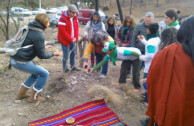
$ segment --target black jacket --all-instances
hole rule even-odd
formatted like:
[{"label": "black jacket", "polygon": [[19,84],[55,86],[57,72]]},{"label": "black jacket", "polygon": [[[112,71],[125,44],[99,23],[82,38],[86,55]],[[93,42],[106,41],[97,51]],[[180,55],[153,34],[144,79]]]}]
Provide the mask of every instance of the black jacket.
[{"label": "black jacket", "polygon": [[[41,59],[48,59],[55,55],[54,54],[49,52],[45,52],[45,43],[44,45],[45,40],[44,36],[42,32],[33,30],[29,30],[29,31],[25,40],[22,46],[33,45],[32,47],[26,48],[22,48],[13,56],[11,57],[17,61],[23,62],[27,62],[33,60],[36,56]],[[28,26],[41,29],[44,30],[44,28],[39,22],[35,20],[35,21],[32,22],[28,24]]]}]

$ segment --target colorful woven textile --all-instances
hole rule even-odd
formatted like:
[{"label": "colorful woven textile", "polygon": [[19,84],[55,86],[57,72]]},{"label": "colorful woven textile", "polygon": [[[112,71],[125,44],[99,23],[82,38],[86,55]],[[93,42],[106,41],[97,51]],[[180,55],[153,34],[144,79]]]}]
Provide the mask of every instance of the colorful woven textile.
[{"label": "colorful woven textile", "polygon": [[76,118],[75,119],[75,123],[71,126],[76,126],[80,125],[89,126],[126,126],[111,109],[108,108],[104,100],[102,99],[100,100],[98,100],[86,103],[77,107],[73,108],[69,110],[64,111],[56,115],[42,119],[36,121],[30,122],[29,121],[29,126],[67,126],[66,119],[70,117]]}]

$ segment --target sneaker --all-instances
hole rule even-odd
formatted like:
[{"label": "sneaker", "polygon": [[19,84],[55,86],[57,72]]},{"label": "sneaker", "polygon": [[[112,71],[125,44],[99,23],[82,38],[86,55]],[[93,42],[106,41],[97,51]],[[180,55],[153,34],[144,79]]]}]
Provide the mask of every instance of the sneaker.
[{"label": "sneaker", "polygon": [[129,79],[130,78],[130,74],[127,74],[126,78]]},{"label": "sneaker", "polygon": [[106,76],[102,74],[98,77],[103,78],[107,77]]},{"label": "sneaker", "polygon": [[146,100],[142,100],[141,102],[140,100],[140,104],[147,106],[148,106],[148,102]]},{"label": "sneaker", "polygon": [[70,70],[73,71],[81,71],[81,70],[75,67],[74,67]]},{"label": "sneaker", "polygon": [[65,73],[69,72],[69,69],[68,68],[64,70]]},{"label": "sneaker", "polygon": [[146,97],[145,94],[146,93],[142,93],[141,97],[142,96],[144,99]]},{"label": "sneaker", "polygon": [[145,119],[147,120],[140,120],[140,122],[142,125],[143,126],[148,126],[149,124],[149,122],[150,118]]}]

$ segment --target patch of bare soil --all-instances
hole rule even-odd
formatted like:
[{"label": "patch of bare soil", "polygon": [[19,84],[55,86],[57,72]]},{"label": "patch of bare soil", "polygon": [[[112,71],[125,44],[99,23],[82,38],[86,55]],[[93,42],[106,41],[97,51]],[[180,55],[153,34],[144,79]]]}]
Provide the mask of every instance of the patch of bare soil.
[{"label": "patch of bare soil", "polygon": [[[27,99],[21,100],[14,100],[21,83],[25,81],[29,75],[23,72],[17,70],[13,68],[11,70],[3,71],[4,66],[9,62],[9,58],[3,54],[1,54],[0,69],[0,87],[1,85],[0,94],[0,126],[25,126],[29,122],[57,114],[63,111],[80,105],[93,100],[104,98],[107,102],[108,107],[112,109],[125,123],[131,126],[142,126],[138,121],[145,118],[146,106],[140,104],[141,96],[143,92],[143,86],[141,91],[137,93],[133,92],[133,88],[131,79],[126,80],[129,85],[131,90],[131,95],[125,95],[127,94],[116,87],[117,82],[118,83],[121,60],[117,62],[117,66],[113,66],[112,63],[109,63],[109,67],[108,76],[105,78],[99,78],[100,73],[94,72],[89,74],[83,69],[79,72],[71,72],[71,71],[66,74],[63,73],[61,57],[54,57],[50,59],[46,60],[42,60],[36,59],[33,61],[50,71],[50,76],[41,94],[47,99],[46,102],[41,103],[37,104],[32,103],[28,103]],[[108,91],[113,92],[115,97],[117,97],[124,100],[117,101],[123,104],[118,104],[114,102],[114,98],[109,99],[112,94],[107,93],[106,90],[99,90],[97,89],[89,93],[88,94],[88,90],[95,85],[108,87]],[[62,51],[59,43],[54,46],[54,50]],[[80,65],[79,64],[79,56],[77,53],[76,58],[76,66]],[[49,31],[46,35],[47,37],[50,32],[53,36],[52,39],[56,38],[56,33],[54,34]],[[69,66],[69,60],[68,63]]]}]

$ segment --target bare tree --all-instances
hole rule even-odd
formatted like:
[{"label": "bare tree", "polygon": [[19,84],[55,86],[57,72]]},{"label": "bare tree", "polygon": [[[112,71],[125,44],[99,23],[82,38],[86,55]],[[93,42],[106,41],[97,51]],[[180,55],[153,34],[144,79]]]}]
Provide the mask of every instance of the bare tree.
[{"label": "bare tree", "polygon": [[0,29],[3,33],[7,41],[9,38],[9,20],[10,16],[9,12],[11,1],[12,0],[7,0],[9,1],[1,1],[1,5],[4,5],[6,8],[6,13],[5,14],[7,15],[2,15],[4,14],[0,13],[0,19],[2,22],[0,25]]},{"label": "bare tree", "polygon": [[[0,25],[0,29],[2,32],[6,40],[10,39],[9,38],[10,21],[10,17],[11,18],[13,22],[16,29],[17,31],[19,28],[20,23],[19,23],[14,19],[12,13],[11,15],[10,9],[12,5],[12,2],[14,0],[0,0],[0,6],[4,13],[0,13],[0,23],[1,21]],[[16,0],[13,4],[16,5]]]}]

